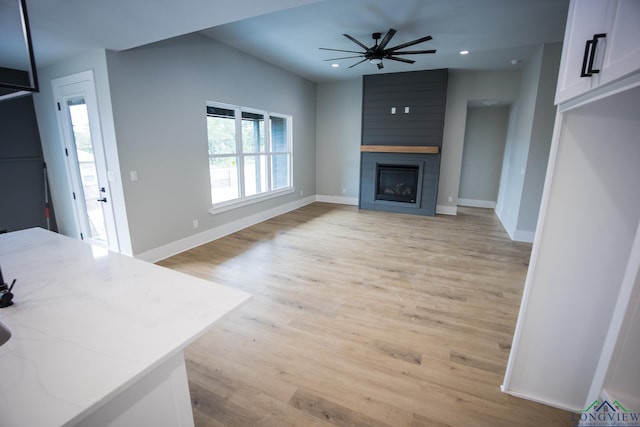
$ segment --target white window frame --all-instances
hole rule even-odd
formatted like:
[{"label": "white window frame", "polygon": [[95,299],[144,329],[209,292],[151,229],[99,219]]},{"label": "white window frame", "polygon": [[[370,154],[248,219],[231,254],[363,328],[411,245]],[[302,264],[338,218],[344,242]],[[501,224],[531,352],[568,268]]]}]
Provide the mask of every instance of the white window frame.
[{"label": "white window frame", "polygon": [[[212,214],[219,213],[273,198],[293,193],[295,190],[293,186],[293,166],[292,115],[278,113],[230,104],[217,102],[207,102],[205,107],[211,107],[231,110],[235,111],[236,141],[236,156],[238,160],[238,184],[240,191],[240,196],[231,200],[215,203],[211,199],[212,207],[208,210]],[[265,141],[266,149],[264,153],[267,158],[266,162],[267,170],[267,191],[249,196],[245,196],[244,156],[242,138],[242,112],[264,115],[265,126]],[[286,187],[272,190],[272,155],[288,154],[288,162],[289,181]],[[286,135],[288,152],[278,152],[272,151],[271,136],[271,117],[283,118],[286,123]],[[231,155],[216,155],[209,153],[207,148],[208,159],[224,157],[228,157]],[[211,175],[209,171],[209,184],[211,187]],[[205,108],[205,120],[208,115]],[[262,153],[248,153],[252,154],[264,154]]]}]

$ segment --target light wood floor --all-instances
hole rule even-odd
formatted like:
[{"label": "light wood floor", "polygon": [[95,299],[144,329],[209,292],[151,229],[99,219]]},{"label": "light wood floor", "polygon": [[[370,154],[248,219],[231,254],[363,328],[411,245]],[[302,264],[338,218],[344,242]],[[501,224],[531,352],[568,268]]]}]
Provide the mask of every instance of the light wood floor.
[{"label": "light wood floor", "polygon": [[510,241],[492,210],[461,208],[458,216],[426,217],[359,210],[355,207],[316,203],[162,261],[158,264],[252,293],[253,298],[221,320],[185,352],[196,426],[555,426],[572,425],[569,413],[503,394],[498,390],[503,378],[530,253],[530,245]]}]

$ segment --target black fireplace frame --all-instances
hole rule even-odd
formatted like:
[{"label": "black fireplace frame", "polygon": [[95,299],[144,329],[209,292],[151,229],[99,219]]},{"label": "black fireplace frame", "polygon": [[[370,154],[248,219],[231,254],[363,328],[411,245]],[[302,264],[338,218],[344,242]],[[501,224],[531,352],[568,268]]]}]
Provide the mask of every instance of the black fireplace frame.
[{"label": "black fireplace frame", "polygon": [[[423,163],[425,162],[411,160],[407,161],[399,160],[383,159],[375,162],[374,175],[373,204],[377,205],[394,206],[411,209],[418,209],[421,207],[422,199],[423,174],[424,170]],[[377,197],[378,189],[378,180],[380,168],[388,167],[391,166],[417,168],[417,187],[415,193],[415,201],[411,202],[380,199]]]},{"label": "black fireplace frame", "polygon": [[[391,163],[387,162],[376,162],[375,171],[375,179],[374,202],[388,202],[399,203],[405,205],[419,205],[421,196],[422,186],[422,172],[421,163],[409,162],[396,162]],[[410,169],[411,173],[415,173],[415,184],[414,193],[411,199],[402,196],[386,195],[380,192],[380,175],[384,170],[397,169]]]}]

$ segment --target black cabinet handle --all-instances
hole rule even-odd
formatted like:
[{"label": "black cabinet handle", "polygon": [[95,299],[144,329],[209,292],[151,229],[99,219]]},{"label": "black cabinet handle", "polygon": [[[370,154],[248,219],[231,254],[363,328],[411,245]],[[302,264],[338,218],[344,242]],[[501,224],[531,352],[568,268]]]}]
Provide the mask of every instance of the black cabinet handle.
[{"label": "black cabinet handle", "polygon": [[98,202],[101,202],[106,203],[107,202],[107,198],[105,197],[104,197],[100,199],[97,199]]},{"label": "black cabinet handle", "polygon": [[587,40],[586,42],[584,55],[583,56],[583,62],[581,70],[581,77],[589,77],[592,75],[587,73],[587,67],[589,60],[591,48],[593,44],[593,40]]},{"label": "black cabinet handle", "polygon": [[594,34],[593,39],[586,41],[582,67],[581,70],[581,77],[589,77],[600,72],[600,70],[593,68],[596,50],[599,39],[606,37],[606,33],[601,33],[599,34]]}]

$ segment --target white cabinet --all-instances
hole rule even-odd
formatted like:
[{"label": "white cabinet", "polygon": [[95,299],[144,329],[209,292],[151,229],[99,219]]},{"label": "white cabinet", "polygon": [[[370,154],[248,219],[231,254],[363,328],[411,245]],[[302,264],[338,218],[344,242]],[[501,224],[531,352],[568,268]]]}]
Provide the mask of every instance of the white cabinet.
[{"label": "white cabinet", "polygon": [[556,104],[562,103],[640,70],[640,0],[572,0],[569,10],[556,96]]},{"label": "white cabinet", "polygon": [[636,71],[640,70],[640,1],[636,0],[618,0],[612,3],[610,14],[609,32],[607,36],[609,41],[608,47],[605,43],[604,60],[602,66],[602,70],[599,83],[604,84],[610,82]]}]

